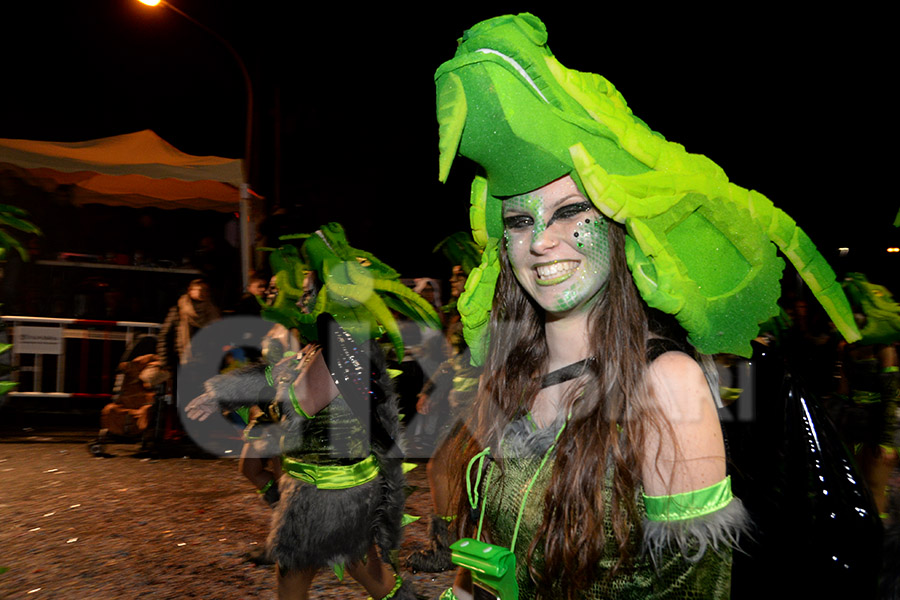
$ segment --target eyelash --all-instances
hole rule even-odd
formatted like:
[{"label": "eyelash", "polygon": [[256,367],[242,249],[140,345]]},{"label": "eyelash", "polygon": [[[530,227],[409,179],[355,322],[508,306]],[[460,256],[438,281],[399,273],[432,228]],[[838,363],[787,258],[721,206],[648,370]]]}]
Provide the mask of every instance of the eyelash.
[{"label": "eyelash", "polygon": [[[568,220],[579,216],[583,213],[590,210],[591,204],[585,201],[563,206],[555,211],[547,225],[550,225],[558,220]],[[511,215],[503,218],[505,229],[513,231],[522,230],[533,226],[534,222],[533,218],[528,215]]]},{"label": "eyelash", "polygon": [[514,231],[524,229],[533,226],[533,220],[530,216],[522,215],[511,215],[503,219],[505,228]]},{"label": "eyelash", "polygon": [[579,203],[570,204],[562,207],[555,212],[548,224],[560,219],[569,219],[577,216],[589,210],[591,205],[587,202],[577,202]]}]

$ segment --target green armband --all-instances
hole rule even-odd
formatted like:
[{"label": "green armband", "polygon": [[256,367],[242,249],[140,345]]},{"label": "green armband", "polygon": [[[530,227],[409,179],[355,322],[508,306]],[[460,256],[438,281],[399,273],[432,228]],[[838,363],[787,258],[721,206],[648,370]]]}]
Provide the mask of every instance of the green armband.
[{"label": "green armband", "polygon": [[310,415],[300,406],[299,401],[294,390],[293,383],[289,384],[289,396],[293,406],[296,412],[301,415],[307,419],[313,419],[314,415]]},{"label": "green armband", "polygon": [[713,513],[727,506],[733,498],[731,487],[730,475],[721,481],[705,488],[688,492],[664,496],[643,496],[647,517],[651,521],[680,521]]},{"label": "green armband", "polygon": [[458,600],[453,591],[452,587],[447,589],[439,596],[438,600]]}]

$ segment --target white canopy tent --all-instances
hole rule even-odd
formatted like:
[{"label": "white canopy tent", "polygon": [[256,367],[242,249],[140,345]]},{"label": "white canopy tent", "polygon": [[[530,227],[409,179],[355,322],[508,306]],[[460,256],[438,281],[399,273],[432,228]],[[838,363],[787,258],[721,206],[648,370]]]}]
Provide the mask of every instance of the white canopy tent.
[{"label": "white canopy tent", "polygon": [[251,211],[249,190],[244,181],[240,160],[209,156],[195,156],[183,153],[150,130],[87,141],[71,143],[8,139],[0,138],[0,171],[8,171],[32,184],[51,191],[60,185],[72,185],[71,201],[77,205],[96,203],[108,205],[170,209],[184,208],[225,212],[239,212],[242,278],[246,286],[251,264]]}]

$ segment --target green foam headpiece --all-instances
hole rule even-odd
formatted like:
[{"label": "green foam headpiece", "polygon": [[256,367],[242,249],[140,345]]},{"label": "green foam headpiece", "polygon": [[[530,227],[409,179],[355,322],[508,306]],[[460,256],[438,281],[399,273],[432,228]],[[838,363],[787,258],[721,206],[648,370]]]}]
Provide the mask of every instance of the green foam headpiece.
[{"label": "green foam headpiece", "polygon": [[[270,262],[278,290],[276,302],[263,310],[262,317],[298,331],[305,342],[315,341],[317,337],[317,318],[327,312],[358,342],[377,338],[386,333],[401,359],[404,349],[401,334],[391,309],[401,313],[424,326],[441,329],[441,321],[435,309],[424,299],[399,281],[400,274],[370,253],[350,246],[340,223],[327,223],[314,233],[283,236],[280,241],[301,241],[300,248],[288,242],[271,252]],[[304,308],[304,277],[309,270],[315,272],[321,285],[313,306]]]},{"label": "green foam headpiece", "polygon": [[894,300],[890,291],[883,286],[869,282],[865,275],[858,273],[847,273],[843,286],[854,307],[865,316],[865,323],[860,332],[862,337],[859,343],[866,344],[890,344],[900,341],[900,305]]},{"label": "green foam headpiece", "polygon": [[776,315],[783,261],[776,255],[775,243],[795,266],[845,338],[851,341],[860,338],[848,303],[829,265],[794,221],[762,195],[730,183],[722,169],[705,156],[687,153],[681,145],[669,142],[632,114],[623,97],[605,77],[565,69],[549,51],[545,25],[533,14],[500,16],[480,23],[464,33],[454,58],[441,66],[435,74],[440,141],[440,180],[444,182],[458,153],[477,162],[485,173],[473,181],[470,214],[474,240],[484,248],[481,265],[470,275],[459,307],[474,363],[483,362],[492,299],[499,270],[498,242],[502,238],[501,197],[527,193],[568,174],[606,217],[626,226],[626,257],[638,289],[649,306],[674,315],[688,333],[688,339],[700,352],[751,355],[750,340],[758,334],[759,324]]}]

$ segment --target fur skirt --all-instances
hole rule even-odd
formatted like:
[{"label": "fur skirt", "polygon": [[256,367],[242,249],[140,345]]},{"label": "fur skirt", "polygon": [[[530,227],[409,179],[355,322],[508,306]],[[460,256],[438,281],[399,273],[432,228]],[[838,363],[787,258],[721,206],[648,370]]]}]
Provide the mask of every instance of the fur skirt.
[{"label": "fur skirt", "polygon": [[337,564],[345,565],[365,557],[370,547],[375,543],[380,549],[383,560],[387,561],[392,552],[399,548],[402,514],[405,498],[401,464],[392,462],[381,465],[381,473],[372,481],[352,488],[339,490],[321,489],[285,474],[279,482],[281,498],[273,514],[273,522],[267,542],[269,553],[282,570],[291,571],[327,567]]}]

